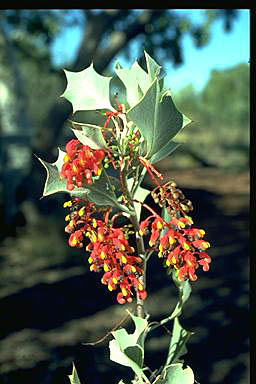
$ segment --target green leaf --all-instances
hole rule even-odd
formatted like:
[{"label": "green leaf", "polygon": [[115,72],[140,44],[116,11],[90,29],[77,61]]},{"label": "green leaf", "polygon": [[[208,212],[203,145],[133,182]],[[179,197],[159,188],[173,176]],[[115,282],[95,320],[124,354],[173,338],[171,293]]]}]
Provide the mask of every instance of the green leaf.
[{"label": "green leaf", "polygon": [[[150,158],[151,163],[153,164],[161,160],[162,160],[168,156],[178,148],[183,143],[179,142],[177,142],[171,138],[161,149]],[[192,122],[188,117],[183,114],[182,113],[183,122],[182,126],[180,130],[175,136],[179,136],[179,132],[185,127],[191,124]]]},{"label": "green leaf", "polygon": [[151,158],[155,154],[161,150],[165,145],[171,141],[174,137],[183,127],[183,116],[176,108],[171,97],[170,91],[166,91],[162,96],[161,94],[158,80],[155,79],[143,98],[132,108],[127,113],[128,118],[134,122],[139,128],[147,143],[147,158]]},{"label": "green leaf", "polygon": [[182,307],[189,298],[192,290],[190,285],[189,280],[183,281],[179,281],[176,275],[176,270],[173,270],[172,277],[173,280],[179,290],[179,298],[180,306]]},{"label": "green leaf", "polygon": [[101,127],[95,125],[89,124],[80,123],[69,120],[72,125],[73,129],[72,130],[79,141],[84,145],[88,145],[90,148],[95,149],[103,149],[108,150],[107,144],[103,136]]},{"label": "green leaf", "polygon": [[67,79],[67,86],[65,92],[60,96],[65,98],[72,103],[73,109],[73,113],[84,110],[107,109],[113,111],[115,111],[110,102],[109,97],[109,84],[112,78],[99,75],[94,69],[92,63],[89,67],[79,72],[71,72],[64,69]]},{"label": "green leaf", "polygon": [[183,370],[183,366],[180,362],[176,364],[172,364],[165,368],[162,373],[161,375],[162,379],[160,377],[160,381],[157,382],[157,384],[194,384],[194,374],[191,368],[188,366],[184,369]]},{"label": "green leaf", "polygon": [[69,379],[71,384],[81,384],[76,370],[74,363],[73,364],[72,374],[67,376],[69,377]]},{"label": "green leaf", "polygon": [[131,346],[124,349],[125,356],[126,354],[131,360],[136,362],[141,369],[143,366],[143,359],[144,353],[142,347],[138,346],[140,345],[134,345],[136,346]]},{"label": "green leaf", "polygon": [[[133,199],[137,200],[143,203],[150,192],[150,191],[146,189],[139,186],[136,190],[135,195],[134,193]],[[138,219],[140,219],[141,209],[142,207],[140,203],[138,203],[134,202],[134,205],[136,213]],[[130,191],[133,183],[133,178],[127,180],[127,184]]]},{"label": "green leaf", "polygon": [[60,192],[64,192],[68,193],[72,196],[76,196],[82,198],[87,199],[91,202],[93,202],[97,205],[102,206],[109,206],[116,207],[121,210],[125,212],[130,214],[130,211],[124,206],[119,203],[115,194],[110,180],[104,169],[99,179],[95,180],[92,185],[87,185],[86,188],[84,187],[79,188],[75,186],[75,188],[72,192],[66,189],[66,179],[61,180],[59,174],[61,170],[64,157],[67,154],[59,149],[59,153],[58,158],[56,162],[51,164],[37,157],[46,169],[47,175],[43,193],[43,196],[47,196],[56,193]]},{"label": "green leaf", "polygon": [[144,51],[145,56],[146,60],[147,70],[151,80],[152,81],[157,77],[159,76],[161,68],[154,60],[154,59],[150,57],[146,51]]},{"label": "green leaf", "polygon": [[186,330],[181,326],[179,322],[178,317],[175,317],[174,319],[172,336],[169,348],[167,359],[165,365],[165,367],[176,362],[180,357],[186,353],[187,353],[186,344],[189,339],[193,333]]},{"label": "green leaf", "polygon": [[[61,180],[59,175],[63,164],[66,153],[58,148],[59,153],[58,156],[57,161],[54,163],[49,163],[36,156],[41,163],[42,163],[45,168],[47,172],[46,182],[45,183],[43,193],[43,197],[59,192],[69,192],[66,188],[66,180]],[[85,190],[82,192],[86,192]]]},{"label": "green leaf", "polygon": [[109,345],[110,351],[110,359],[122,365],[128,366],[134,371],[143,384],[143,380],[148,381],[142,370],[143,363],[144,359],[144,336],[148,323],[146,319],[143,319],[133,315],[130,313],[135,325],[135,329],[134,333],[130,334],[123,328],[112,332],[115,339],[110,341]]},{"label": "green leaf", "polygon": [[168,156],[178,148],[181,144],[173,141],[169,141],[169,143],[168,143],[157,152],[150,158],[150,162],[153,164],[154,164],[159,161],[162,160]]},{"label": "green leaf", "polygon": [[130,69],[125,68],[121,68],[115,67],[115,71],[117,75],[123,83],[126,88],[127,101],[130,106],[130,108],[136,104],[142,97],[150,86],[152,82],[149,76],[139,65],[136,61]]}]

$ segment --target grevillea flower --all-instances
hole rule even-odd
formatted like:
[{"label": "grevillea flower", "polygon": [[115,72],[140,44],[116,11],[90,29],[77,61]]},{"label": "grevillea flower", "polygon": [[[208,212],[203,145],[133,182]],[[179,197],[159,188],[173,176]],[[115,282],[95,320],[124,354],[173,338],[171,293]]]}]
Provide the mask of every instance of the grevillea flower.
[{"label": "grevillea flower", "polygon": [[64,230],[70,234],[69,241],[69,245],[73,247],[82,248],[87,239],[90,243],[86,245],[86,249],[90,254],[88,261],[90,265],[90,270],[96,272],[104,272],[101,282],[106,285],[111,292],[118,289],[121,291],[117,294],[117,300],[121,305],[126,302],[131,303],[133,299],[134,293],[141,299],[146,300],[147,294],[142,283],[143,270],[140,266],[142,259],[134,255],[135,249],[129,245],[126,232],[124,228],[113,228],[108,222],[109,209],[105,213],[105,221],[99,220],[91,216],[97,211],[95,204],[86,201],[79,198],[73,198],[72,200],[65,203],[63,207],[70,207],[71,213],[65,217],[69,223]]},{"label": "grevillea flower", "polygon": [[105,156],[104,150],[95,150],[86,145],[81,144],[79,140],[73,139],[67,143],[66,147],[67,153],[64,159],[64,163],[61,170],[60,175],[61,179],[66,178],[67,180],[67,184],[66,186],[68,190],[72,191],[76,185],[78,187],[82,187],[83,183],[91,185],[93,182],[93,177],[101,175],[102,162]]},{"label": "grevillea flower", "polygon": [[[211,260],[208,254],[204,252],[210,245],[208,242],[202,239],[204,235],[204,231],[200,229],[191,228],[192,220],[190,217],[186,217],[178,219],[171,219],[169,223],[166,222],[159,217],[156,218],[151,224],[151,219],[144,221],[140,233],[145,232],[145,225],[151,226],[151,235],[149,243],[150,247],[157,245],[159,257],[165,259],[165,265],[171,269],[175,268],[178,272],[178,279],[182,281],[189,279],[193,281],[197,280],[197,276],[194,271],[202,264],[204,271],[208,271]],[[162,235],[161,229],[164,229],[166,233]]]},{"label": "grevillea flower", "polygon": [[195,271],[201,264],[204,271],[208,271],[211,258],[205,251],[210,246],[209,242],[203,240],[205,233],[203,229],[192,228],[193,222],[192,218],[186,215],[187,212],[193,209],[191,202],[185,198],[181,190],[176,189],[176,183],[170,182],[164,185],[156,187],[152,192],[153,199],[162,207],[165,207],[170,217],[169,223],[156,214],[150,216],[140,224],[140,236],[146,235],[150,232],[149,246],[158,249],[158,256],[164,259],[165,265],[172,269],[176,269],[178,274],[178,279],[182,281],[189,279],[192,281],[198,280]]}]

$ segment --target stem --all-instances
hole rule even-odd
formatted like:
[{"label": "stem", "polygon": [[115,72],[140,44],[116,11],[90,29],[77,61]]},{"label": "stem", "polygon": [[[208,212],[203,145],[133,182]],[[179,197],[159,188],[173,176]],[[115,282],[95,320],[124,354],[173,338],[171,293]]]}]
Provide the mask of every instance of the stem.
[{"label": "stem", "polygon": [[[142,285],[146,288],[146,270],[147,260],[145,256],[145,249],[144,242],[143,238],[139,235],[139,224],[138,219],[136,213],[134,216],[130,216],[130,219],[134,227],[136,234],[136,243],[139,256],[143,259],[143,265],[142,270],[143,268],[144,274],[140,277],[140,281]],[[141,318],[145,318],[144,300],[140,299],[137,294],[137,316]]]},{"label": "stem", "polygon": [[[120,173],[120,179],[121,184],[124,189],[124,191],[123,191],[128,199],[130,204],[134,211],[134,215],[130,215],[130,220],[133,225],[135,231],[136,237],[136,242],[138,254],[143,260],[143,264],[142,268],[144,272],[142,276],[140,277],[140,281],[144,288],[146,288],[146,266],[147,260],[145,254],[145,249],[143,237],[142,238],[139,234],[140,226],[132,198],[132,197],[128,188],[126,176],[127,176],[127,168],[125,165],[123,172]],[[144,304],[144,300],[140,299],[137,294],[137,316],[144,319],[145,315]]]}]

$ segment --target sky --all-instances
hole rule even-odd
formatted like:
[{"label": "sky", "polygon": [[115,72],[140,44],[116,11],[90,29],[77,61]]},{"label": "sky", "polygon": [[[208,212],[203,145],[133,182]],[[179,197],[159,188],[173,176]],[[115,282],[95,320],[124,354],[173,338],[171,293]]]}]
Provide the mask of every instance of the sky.
[{"label": "sky", "polygon": [[[219,70],[231,68],[241,63],[248,63],[250,55],[250,34],[249,21],[250,15],[249,10],[239,10],[239,16],[234,20],[232,28],[230,32],[224,32],[223,20],[218,20],[213,23],[211,27],[211,38],[209,43],[203,48],[195,48],[192,38],[187,35],[184,36],[182,44],[184,49],[184,63],[178,67],[174,67],[171,62],[165,64],[165,69],[166,75],[165,85],[175,93],[186,86],[192,84],[196,91],[201,91],[204,87],[209,79],[212,70]],[[52,47],[53,60],[56,65],[61,65],[66,61],[72,60],[78,50],[81,39],[81,31],[80,27],[76,26],[63,33],[57,38]],[[182,13],[189,14],[192,20],[199,23],[204,10],[196,10],[192,9],[185,10],[176,10]],[[124,59],[120,61],[122,65],[130,66]]]}]

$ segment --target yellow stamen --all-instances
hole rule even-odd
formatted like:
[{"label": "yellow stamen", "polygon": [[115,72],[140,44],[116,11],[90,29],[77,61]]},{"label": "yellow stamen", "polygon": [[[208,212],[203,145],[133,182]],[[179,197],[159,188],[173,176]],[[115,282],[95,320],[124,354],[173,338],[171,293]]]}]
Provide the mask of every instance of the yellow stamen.
[{"label": "yellow stamen", "polygon": [[122,288],[122,292],[123,296],[127,296],[127,290],[124,288]]},{"label": "yellow stamen", "polygon": [[64,160],[65,163],[69,161],[70,159],[71,158],[67,155],[65,155]]},{"label": "yellow stamen", "polygon": [[183,243],[183,247],[185,250],[189,250],[190,249],[189,245],[185,242]]},{"label": "yellow stamen", "polygon": [[96,228],[97,226],[97,222],[95,218],[93,218],[92,223],[93,227]]},{"label": "yellow stamen", "polygon": [[163,252],[160,251],[158,254],[159,259],[160,258],[163,257]]},{"label": "yellow stamen", "polygon": [[185,224],[183,222],[179,221],[178,224],[179,229],[184,228],[185,228]]},{"label": "yellow stamen", "polygon": [[97,237],[95,233],[95,232],[92,231],[91,234],[91,241],[94,243],[96,243],[97,239]]},{"label": "yellow stamen", "polygon": [[169,267],[171,263],[170,262],[169,260],[166,260],[166,265]]},{"label": "yellow stamen", "polygon": [[163,228],[163,226],[161,222],[159,220],[157,223],[157,227],[159,230]]},{"label": "yellow stamen", "polygon": [[112,292],[113,288],[110,283],[109,285],[108,283],[108,288],[110,292],[111,290]]},{"label": "yellow stamen", "polygon": [[94,271],[94,265],[91,265],[90,267],[90,271]]},{"label": "yellow stamen", "polygon": [[142,291],[144,288],[142,284],[140,283],[139,282],[138,289],[138,290]]},{"label": "yellow stamen", "polygon": [[69,207],[73,206],[72,205],[72,201],[66,201],[63,205],[64,208]]},{"label": "yellow stamen", "polygon": [[104,251],[101,251],[100,256],[103,260],[104,259],[106,258],[106,253],[105,255]]},{"label": "yellow stamen", "polygon": [[131,270],[134,274],[136,272],[136,268],[133,266],[132,265]]},{"label": "yellow stamen", "polygon": [[140,237],[141,236],[145,235],[143,234],[145,233],[141,230],[139,230]]},{"label": "yellow stamen", "polygon": [[173,256],[171,260],[173,264],[176,264],[176,258]]},{"label": "yellow stamen", "polygon": [[78,213],[80,217],[84,215],[85,209],[85,207],[84,207],[80,209]]},{"label": "yellow stamen", "polygon": [[123,264],[127,263],[127,258],[124,256],[122,256],[122,263],[125,263]]},{"label": "yellow stamen", "polygon": [[109,269],[107,264],[104,264],[104,271],[107,272],[108,272]]},{"label": "yellow stamen", "polygon": [[206,249],[210,247],[210,243],[208,242],[202,242],[202,246]]},{"label": "yellow stamen", "polygon": [[185,216],[188,220],[191,225],[193,224],[193,221],[191,217],[187,216]]},{"label": "yellow stamen", "polygon": [[201,229],[200,231],[199,229],[199,233],[203,236],[205,235],[205,231]]},{"label": "yellow stamen", "polygon": [[91,264],[93,261],[94,260],[90,257],[89,256],[88,262]]},{"label": "yellow stamen", "polygon": [[150,239],[149,244],[149,246],[152,247],[154,245],[152,241]]},{"label": "yellow stamen", "polygon": [[169,236],[169,244],[171,245],[176,241],[171,237],[173,236]]},{"label": "yellow stamen", "polygon": [[74,237],[71,242],[73,244],[71,245],[76,245],[77,243],[77,239]]},{"label": "yellow stamen", "polygon": [[117,285],[118,281],[115,277],[112,279],[115,285],[116,283]]},{"label": "yellow stamen", "polygon": [[97,175],[100,176],[102,172],[102,170],[100,168],[97,172]]},{"label": "yellow stamen", "polygon": [[98,239],[100,242],[104,240],[104,236],[100,233],[98,235]]},{"label": "yellow stamen", "polygon": [[65,221],[70,221],[70,215],[68,215],[65,217]]}]

